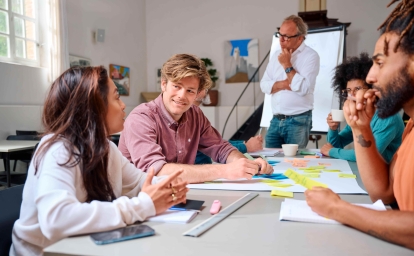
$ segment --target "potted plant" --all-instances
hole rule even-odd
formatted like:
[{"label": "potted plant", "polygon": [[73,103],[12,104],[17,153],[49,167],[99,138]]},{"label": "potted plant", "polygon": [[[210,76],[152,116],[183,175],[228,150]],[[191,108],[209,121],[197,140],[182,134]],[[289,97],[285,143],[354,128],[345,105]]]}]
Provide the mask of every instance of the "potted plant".
[{"label": "potted plant", "polygon": [[202,58],[200,59],[204,62],[208,72],[212,81],[212,87],[208,90],[208,94],[205,96],[210,100],[203,101],[203,105],[206,106],[216,106],[218,103],[218,91],[213,89],[216,85],[216,81],[218,80],[217,71],[216,69],[212,68],[213,66],[213,62],[208,58]]}]

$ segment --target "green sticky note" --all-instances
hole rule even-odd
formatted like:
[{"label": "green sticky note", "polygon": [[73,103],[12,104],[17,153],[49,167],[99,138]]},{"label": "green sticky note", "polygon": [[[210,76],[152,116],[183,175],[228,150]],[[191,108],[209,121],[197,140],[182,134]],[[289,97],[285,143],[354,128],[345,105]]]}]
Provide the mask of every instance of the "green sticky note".
[{"label": "green sticky note", "polygon": [[338,177],[343,178],[356,178],[356,175],[352,174],[339,173],[338,176]]},{"label": "green sticky note", "polygon": [[304,151],[300,151],[300,154],[303,155],[315,155],[315,153],[313,152]]},{"label": "green sticky note", "polygon": [[271,196],[275,196],[288,197],[293,198],[293,192],[283,191],[276,190],[272,190],[271,192]]}]

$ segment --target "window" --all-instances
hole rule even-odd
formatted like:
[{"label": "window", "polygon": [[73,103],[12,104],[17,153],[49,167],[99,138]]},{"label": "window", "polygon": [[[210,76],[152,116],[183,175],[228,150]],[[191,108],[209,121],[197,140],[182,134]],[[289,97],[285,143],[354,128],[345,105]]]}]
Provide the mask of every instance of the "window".
[{"label": "window", "polygon": [[38,65],[39,61],[38,40],[38,17],[36,5],[36,0],[0,0],[0,61],[26,64],[31,65]]}]

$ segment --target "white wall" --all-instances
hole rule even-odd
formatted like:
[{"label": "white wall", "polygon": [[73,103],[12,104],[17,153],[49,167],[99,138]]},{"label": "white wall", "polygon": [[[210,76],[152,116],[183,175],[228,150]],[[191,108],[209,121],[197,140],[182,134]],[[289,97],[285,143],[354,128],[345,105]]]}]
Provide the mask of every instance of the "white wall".
[{"label": "white wall", "polygon": [[[147,68],[146,47],[145,14],[145,0],[67,0],[69,53],[91,59],[94,66],[98,65],[102,65],[109,69],[109,64],[115,64],[130,67],[130,95],[121,97],[128,108],[134,107],[143,101],[140,95],[141,91],[146,91],[147,84],[146,73]],[[102,43],[95,43],[93,36],[93,32],[99,28],[105,30],[105,41]]]},{"label": "white wall", "polygon": [[[127,112],[143,101],[139,93],[146,90],[147,83],[146,74],[146,43],[145,20],[145,0],[67,0],[67,20],[68,24],[69,48],[70,53],[92,59],[92,65],[103,65],[108,69],[110,64],[117,64],[130,67],[131,77],[131,88],[129,96],[121,96],[127,107]],[[47,92],[51,83],[48,79],[48,70],[44,68],[37,68],[0,62],[0,139],[4,139],[11,134],[15,134],[16,129],[36,130],[41,131],[41,109]],[[104,43],[95,43],[93,39],[93,31],[99,28],[105,29],[106,38]]]},{"label": "white wall", "polygon": [[[219,106],[233,106],[245,84],[224,84],[224,49],[224,41],[232,39],[259,38],[259,62],[263,59],[270,48],[272,36],[285,17],[291,14],[296,14],[299,10],[299,1],[265,0],[211,0],[207,1],[197,0],[177,0],[173,1],[157,0],[146,1],[147,58],[148,62],[147,74],[148,80],[148,91],[155,91],[157,86],[155,82],[155,72],[172,54],[185,52],[195,54],[201,57],[208,57],[212,59],[220,75],[217,88],[220,92],[219,99]],[[390,0],[327,0],[328,18],[339,18],[339,22],[352,22],[347,39],[347,55],[356,55],[363,50],[372,53],[374,45],[378,37],[377,27],[386,17],[390,11],[385,8]],[[256,97],[252,88],[243,98],[240,105],[253,105],[254,97],[258,105],[263,101],[263,96],[258,85],[256,85]],[[265,72],[263,67],[261,73]]]},{"label": "white wall", "polygon": [[[174,53],[187,52],[212,59],[221,76],[217,88],[220,92],[219,106],[233,106],[245,84],[224,84],[223,47],[224,41],[231,39],[259,38],[259,61],[264,57],[271,45],[271,37],[285,16],[297,13],[299,9],[299,1],[266,0],[211,0],[207,1],[197,0],[115,0],[67,0],[69,35],[69,53],[90,58],[93,65],[102,65],[117,64],[131,67],[131,89],[130,96],[122,96],[128,111],[143,101],[140,95],[140,91],[156,91],[156,70]],[[23,105],[27,116],[38,116],[50,83],[46,69],[4,63],[0,63],[0,140],[13,133],[18,129],[33,129],[40,130],[40,115],[37,123],[20,115]],[[343,22],[352,22],[347,39],[347,55],[355,55],[364,50],[371,53],[378,35],[376,29],[391,11],[385,7],[389,0],[327,0],[328,17],[337,18]],[[241,106],[259,105],[264,97],[257,82],[255,89],[250,88],[240,102]],[[98,28],[105,29],[106,38],[104,43],[93,43],[92,32]],[[217,122],[226,118],[219,116]]]}]

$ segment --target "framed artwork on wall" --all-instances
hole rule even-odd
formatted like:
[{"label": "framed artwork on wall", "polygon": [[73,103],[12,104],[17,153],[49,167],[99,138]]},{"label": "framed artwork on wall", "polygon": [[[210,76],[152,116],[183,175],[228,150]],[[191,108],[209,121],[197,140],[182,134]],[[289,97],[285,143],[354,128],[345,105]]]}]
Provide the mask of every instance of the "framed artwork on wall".
[{"label": "framed artwork on wall", "polygon": [[114,82],[118,89],[120,95],[123,95],[128,96],[130,92],[130,68],[128,67],[123,66],[119,65],[111,64],[109,66],[109,73],[111,78]]},{"label": "framed artwork on wall", "polygon": [[91,60],[87,58],[74,55],[69,55],[70,68],[71,67],[78,66],[82,67],[91,66]]},{"label": "framed artwork on wall", "polygon": [[[225,42],[224,60],[225,66],[225,83],[243,83],[248,82],[254,73],[257,68],[259,63],[258,54],[258,39],[241,39],[239,40],[230,40]],[[258,82],[258,76],[255,76],[252,81],[254,82]]]}]

